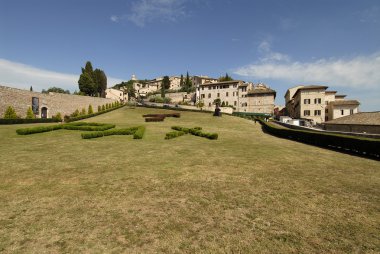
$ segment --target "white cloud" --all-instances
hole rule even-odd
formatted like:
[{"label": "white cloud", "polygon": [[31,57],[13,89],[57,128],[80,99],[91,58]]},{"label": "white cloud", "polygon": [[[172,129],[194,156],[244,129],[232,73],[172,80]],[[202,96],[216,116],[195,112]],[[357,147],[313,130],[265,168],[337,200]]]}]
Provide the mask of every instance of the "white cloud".
[{"label": "white cloud", "polygon": [[148,23],[156,21],[176,21],[178,18],[186,15],[185,8],[184,4],[186,0],[139,0],[132,3],[131,12],[127,15],[127,19],[132,22],[138,26],[143,27]]},{"label": "white cloud", "polygon": [[[4,59],[0,59],[0,85],[10,86],[25,89],[29,89],[31,85],[35,91],[41,91],[42,89],[46,89],[53,86],[59,87],[71,91],[78,90],[78,84],[79,74],[72,74],[62,73],[41,69],[31,66],[20,63],[14,62]],[[122,80],[110,77],[107,78],[108,87],[121,82]]]},{"label": "white cloud", "polygon": [[[257,79],[266,79],[279,80],[299,84],[303,83],[308,84],[325,84],[329,86],[340,87],[348,87],[356,89],[367,89],[379,94],[380,92],[380,51],[374,54],[365,56],[359,56],[349,59],[320,59],[309,62],[285,61],[260,61],[256,63],[241,67],[235,70],[235,74],[243,76],[250,77]],[[264,44],[263,48],[266,48]]]},{"label": "white cloud", "polygon": [[290,57],[288,55],[277,52],[272,51],[271,47],[271,43],[267,40],[263,40],[259,45],[258,47],[258,51],[262,56],[263,57],[259,60],[262,62],[282,61],[286,61],[286,62],[290,61]]},{"label": "white cloud", "polygon": [[380,21],[380,7],[378,6],[371,6],[373,7],[364,10],[359,13],[360,17],[360,21],[364,23],[379,23]]}]

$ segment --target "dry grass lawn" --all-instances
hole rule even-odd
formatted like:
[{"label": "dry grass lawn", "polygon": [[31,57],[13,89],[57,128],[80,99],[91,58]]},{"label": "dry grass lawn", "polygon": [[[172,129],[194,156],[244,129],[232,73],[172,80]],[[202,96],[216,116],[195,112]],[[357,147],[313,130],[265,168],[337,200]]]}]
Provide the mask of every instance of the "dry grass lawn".
[{"label": "dry grass lawn", "polygon": [[[63,130],[26,136],[17,136],[15,129],[29,125],[0,126],[0,253],[172,253],[301,253],[380,253],[380,162],[344,154],[274,137],[262,132],[260,125],[244,119],[227,116],[215,118],[210,114],[181,112],[181,118],[166,118],[164,122],[145,123],[142,114],[172,112],[163,110],[139,108],[131,109],[126,107],[88,120],[92,122],[113,123],[119,128],[146,125],[146,132],[143,140],[133,140],[131,136],[112,136],[89,140],[80,139],[80,131]],[[217,132],[220,138],[215,141],[188,135],[169,140],[164,140],[165,133],[174,125],[189,127],[201,126],[206,132]]]}]

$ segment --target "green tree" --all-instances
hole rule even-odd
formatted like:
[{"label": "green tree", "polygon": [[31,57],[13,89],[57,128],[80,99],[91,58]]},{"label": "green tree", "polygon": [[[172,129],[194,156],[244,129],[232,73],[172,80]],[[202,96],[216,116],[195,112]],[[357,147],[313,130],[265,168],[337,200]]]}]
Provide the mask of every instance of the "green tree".
[{"label": "green tree", "polygon": [[16,119],[17,117],[17,115],[13,107],[12,106],[8,106],[8,107],[5,112],[4,115],[4,119]]},{"label": "green tree", "polygon": [[214,100],[213,103],[213,104],[221,106],[219,105],[221,105],[221,101],[220,98],[218,98]]},{"label": "green tree", "polygon": [[105,91],[107,88],[107,78],[103,70],[97,69],[96,68],[93,74],[94,78],[97,88],[97,92],[100,97],[105,98]]},{"label": "green tree", "polygon": [[81,113],[81,115],[86,115],[86,109],[84,108],[82,108]]},{"label": "green tree", "polygon": [[76,117],[80,115],[80,112],[77,108],[71,115],[71,117]]},{"label": "green tree", "polygon": [[187,92],[191,92],[192,90],[192,81],[190,79],[188,71],[186,77],[185,82],[185,86],[184,84],[185,89],[183,89]]},{"label": "green tree", "polygon": [[[122,82],[113,86],[113,88],[118,89],[125,89],[128,95],[128,99],[135,98],[136,96],[136,91],[133,86],[133,85],[135,81],[131,80],[127,81],[129,82]],[[142,84],[145,81],[141,81]]]},{"label": "green tree", "polygon": [[198,101],[196,105],[196,106],[202,110],[202,109],[204,106],[205,105],[203,101]]},{"label": "green tree", "polygon": [[53,117],[53,118],[60,122],[62,122],[62,116],[60,112],[59,112],[54,116]]},{"label": "green tree", "polygon": [[53,92],[57,93],[70,94],[70,91],[69,90],[65,90],[61,88],[57,87],[51,87],[46,90],[44,89],[43,88],[42,93],[46,93]]},{"label": "green tree", "polygon": [[98,107],[98,112],[102,111],[102,109],[100,105]]},{"label": "green tree", "polygon": [[105,111],[106,109],[105,105],[102,105],[102,111]]},{"label": "green tree", "polygon": [[92,75],[86,72],[81,74],[78,83],[80,91],[87,95],[92,96],[93,96],[96,94],[97,88],[96,90],[96,85],[93,80],[91,76]]},{"label": "green tree", "polygon": [[180,87],[181,89],[184,85],[184,81],[183,76],[181,73],[180,83]]},{"label": "green tree", "polygon": [[229,76],[227,72],[226,74],[223,78],[223,76],[218,79],[219,82],[229,81],[233,81],[232,77]]},{"label": "green tree", "polygon": [[91,104],[88,106],[88,114],[93,114],[93,108]]},{"label": "green tree", "polygon": [[162,81],[161,84],[161,97],[164,98],[165,96],[165,90],[169,89],[170,87],[170,80],[168,76],[164,76]]},{"label": "green tree", "polygon": [[26,119],[35,119],[35,116],[33,112],[31,107],[29,107],[26,114]]}]

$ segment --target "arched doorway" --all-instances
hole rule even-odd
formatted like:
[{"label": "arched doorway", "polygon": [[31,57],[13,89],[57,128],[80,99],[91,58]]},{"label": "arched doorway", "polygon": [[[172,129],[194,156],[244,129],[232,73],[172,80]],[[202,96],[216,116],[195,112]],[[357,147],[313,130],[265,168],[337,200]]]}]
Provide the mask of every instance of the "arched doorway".
[{"label": "arched doorway", "polygon": [[42,107],[41,110],[41,118],[47,118],[47,108],[46,107]]}]

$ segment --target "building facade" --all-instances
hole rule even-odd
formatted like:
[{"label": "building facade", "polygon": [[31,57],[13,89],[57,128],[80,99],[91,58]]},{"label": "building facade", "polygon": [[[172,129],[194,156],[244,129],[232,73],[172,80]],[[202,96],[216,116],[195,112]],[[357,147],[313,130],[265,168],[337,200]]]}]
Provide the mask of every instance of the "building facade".
[{"label": "building facade", "polygon": [[125,92],[117,89],[111,88],[107,88],[105,91],[106,98],[111,99],[117,101],[123,102],[127,102],[128,100],[128,93]]},{"label": "building facade", "polygon": [[328,86],[312,85],[307,86],[299,86],[288,89],[285,95],[286,110],[288,115],[293,118],[309,119],[314,124],[319,124],[329,120],[335,119],[339,117],[357,113],[358,112],[359,102],[355,100],[345,100],[345,95],[336,95],[336,91],[326,91]]},{"label": "building facade", "polygon": [[274,100],[276,92],[262,84],[255,85],[238,80],[231,81],[208,83],[200,84],[197,90],[199,97],[199,101],[203,101],[206,107],[210,108],[214,107],[215,103],[219,100],[220,105],[229,107],[233,107],[235,111],[239,112],[260,113],[273,114],[274,104]]}]

